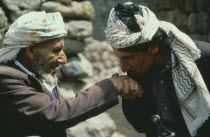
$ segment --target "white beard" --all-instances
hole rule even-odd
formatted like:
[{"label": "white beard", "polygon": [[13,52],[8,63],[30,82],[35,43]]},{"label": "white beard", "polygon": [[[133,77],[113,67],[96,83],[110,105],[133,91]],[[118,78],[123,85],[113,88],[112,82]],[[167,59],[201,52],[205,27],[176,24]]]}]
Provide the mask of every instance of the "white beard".
[{"label": "white beard", "polygon": [[51,92],[52,92],[52,90],[56,85],[57,87],[58,79],[57,77],[56,74],[53,76],[49,74],[48,74],[45,72],[44,71],[41,66],[38,60],[34,60],[36,61],[33,61],[32,66],[33,70],[36,74],[37,75],[41,78],[39,79],[44,86]]},{"label": "white beard", "polygon": [[41,82],[51,93],[52,91],[55,86],[57,86],[58,80],[58,79],[56,75],[53,76],[49,74],[44,73],[46,74],[42,74],[41,77]]}]

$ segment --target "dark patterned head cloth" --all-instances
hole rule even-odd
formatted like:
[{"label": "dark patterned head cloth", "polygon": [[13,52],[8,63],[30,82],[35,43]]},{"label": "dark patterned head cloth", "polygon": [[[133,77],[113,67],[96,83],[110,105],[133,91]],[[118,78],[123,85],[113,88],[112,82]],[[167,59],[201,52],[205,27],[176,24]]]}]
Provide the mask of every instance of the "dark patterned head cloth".
[{"label": "dark patterned head cloth", "polygon": [[[210,114],[210,96],[208,90],[198,69],[194,61],[196,59],[200,57],[200,51],[190,37],[176,28],[173,24],[165,21],[159,21],[154,14],[149,8],[129,2],[121,3],[116,6],[111,10],[105,31],[105,35],[108,43],[114,48],[125,48],[130,46],[137,45],[141,46],[141,43],[145,43],[151,41],[158,28],[165,32],[168,36],[173,38],[170,44],[171,51],[172,73],[173,82],[175,87],[176,94],[179,101],[181,110],[186,124],[191,135],[191,136],[195,136],[199,127],[207,120]],[[129,26],[129,18],[134,18],[135,21],[134,26]],[[116,9],[120,7],[125,9]]]}]

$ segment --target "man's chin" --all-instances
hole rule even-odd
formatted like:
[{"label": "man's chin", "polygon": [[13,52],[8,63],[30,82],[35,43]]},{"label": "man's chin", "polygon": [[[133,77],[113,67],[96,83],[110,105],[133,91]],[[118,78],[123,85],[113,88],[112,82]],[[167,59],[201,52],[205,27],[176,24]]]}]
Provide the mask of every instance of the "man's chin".
[{"label": "man's chin", "polygon": [[127,77],[128,76],[133,79],[135,79],[133,80],[137,79],[140,75],[133,73],[127,73]]},{"label": "man's chin", "polygon": [[54,69],[49,70],[51,71],[43,71],[48,75],[54,76],[56,72],[56,70]]},{"label": "man's chin", "polygon": [[148,72],[127,72],[127,76],[131,77],[131,78],[136,80],[140,78],[141,77],[145,77],[143,76],[148,75]]},{"label": "man's chin", "polygon": [[152,71],[146,71],[148,72],[140,73],[131,73],[133,72],[129,73],[128,71],[127,76],[128,76],[133,79],[136,80],[142,79],[143,78],[144,79],[149,77],[153,75]]},{"label": "man's chin", "polygon": [[34,74],[37,74],[35,75],[42,78],[45,74],[45,76],[48,75],[54,76],[55,75],[55,71],[51,71],[49,72],[50,71],[45,71],[41,69],[35,72],[37,73]]},{"label": "man's chin", "polygon": [[52,76],[53,76],[57,73],[54,71],[50,73],[46,73],[48,74]]}]

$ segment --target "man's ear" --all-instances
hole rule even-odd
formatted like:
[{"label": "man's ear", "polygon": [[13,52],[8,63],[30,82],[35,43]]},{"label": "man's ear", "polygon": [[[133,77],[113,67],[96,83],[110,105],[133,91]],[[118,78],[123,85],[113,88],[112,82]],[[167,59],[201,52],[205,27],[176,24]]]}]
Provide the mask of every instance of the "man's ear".
[{"label": "man's ear", "polygon": [[151,54],[156,54],[158,51],[158,46],[153,47],[149,48],[149,50]]},{"label": "man's ear", "polygon": [[35,57],[35,45],[30,45],[26,47],[26,54],[32,61]]}]

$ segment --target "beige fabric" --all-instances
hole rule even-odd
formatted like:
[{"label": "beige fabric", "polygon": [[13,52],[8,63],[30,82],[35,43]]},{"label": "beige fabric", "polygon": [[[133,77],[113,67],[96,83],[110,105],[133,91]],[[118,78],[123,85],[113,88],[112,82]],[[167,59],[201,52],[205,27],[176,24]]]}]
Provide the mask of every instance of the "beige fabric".
[{"label": "beige fabric", "polygon": [[44,11],[40,12],[31,12],[23,15],[16,20],[9,28],[3,40],[3,47],[1,47],[0,52],[0,62],[7,62],[8,60],[12,60],[16,58],[18,52],[19,52],[20,48],[24,48],[29,45],[56,38],[64,37],[67,33],[66,28],[61,15],[59,12],[51,13],[47,13]]},{"label": "beige fabric", "polygon": [[111,44],[112,47],[117,48],[123,48],[143,43],[150,41],[158,29],[159,28],[161,29],[169,35],[169,33],[171,33],[176,36],[177,39],[183,43],[181,46],[183,46],[190,50],[191,53],[194,59],[196,59],[200,57],[200,52],[199,50],[194,43],[191,38],[184,33],[180,31],[172,24],[168,22],[158,20],[153,12],[148,8],[140,5],[141,9],[142,7],[142,12],[143,16],[139,15],[135,15],[137,22],[142,30],[139,32],[135,33],[129,30],[123,23],[116,15],[114,9],[111,10],[105,31],[105,34],[107,42]]}]

